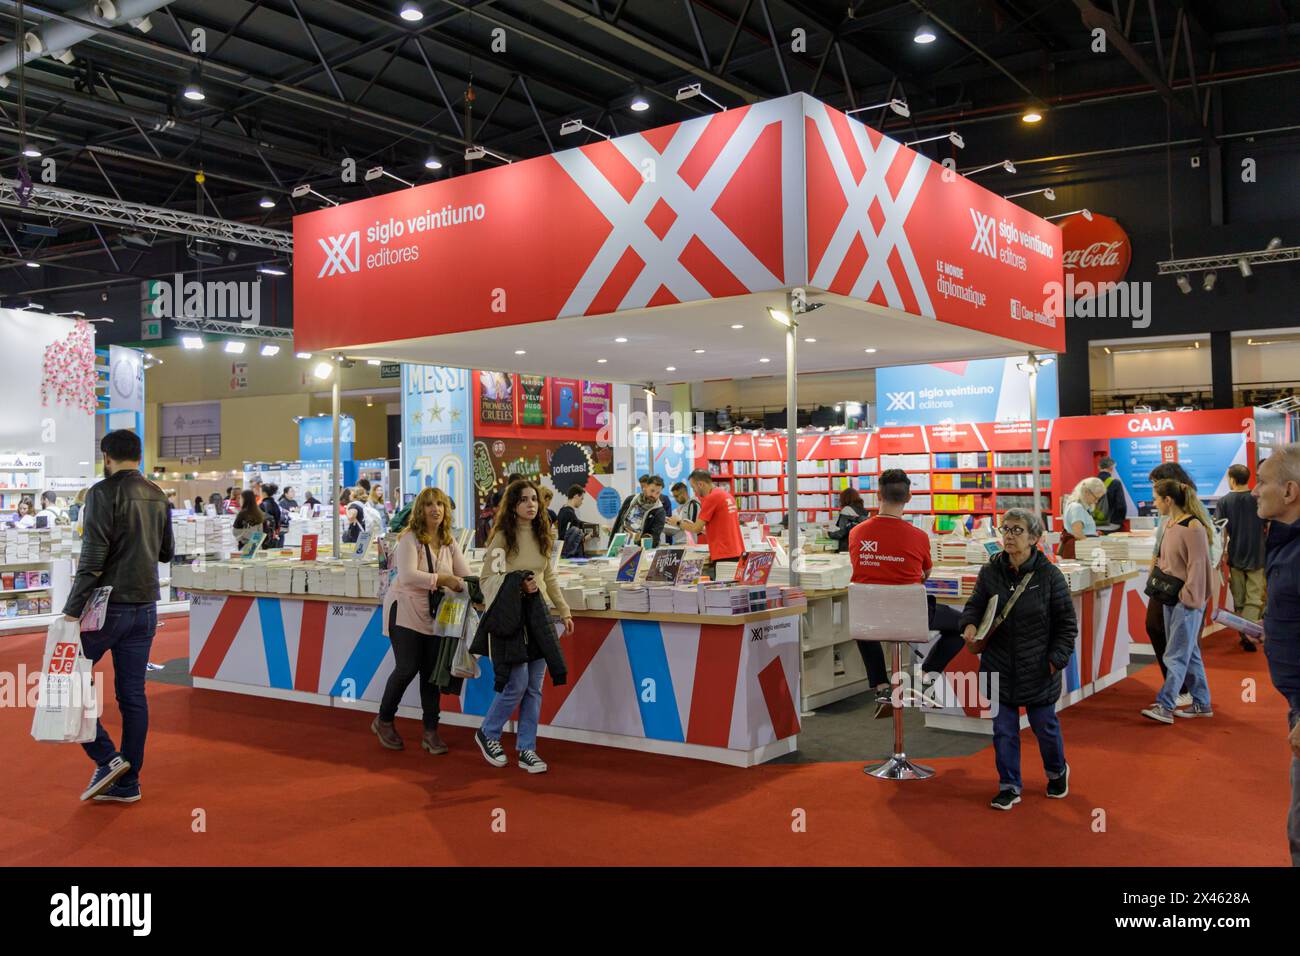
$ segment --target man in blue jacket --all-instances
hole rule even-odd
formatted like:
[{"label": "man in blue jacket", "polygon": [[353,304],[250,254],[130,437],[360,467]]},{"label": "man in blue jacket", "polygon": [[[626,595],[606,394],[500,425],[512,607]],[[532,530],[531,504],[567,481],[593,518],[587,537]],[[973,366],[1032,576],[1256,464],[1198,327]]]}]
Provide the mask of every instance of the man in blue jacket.
[{"label": "man in blue jacket", "polygon": [[1257,500],[1259,517],[1270,522],[1266,543],[1267,601],[1263,620],[1265,653],[1273,683],[1289,703],[1290,743],[1293,753],[1291,772],[1292,799],[1288,821],[1288,835],[1293,866],[1300,866],[1300,444],[1290,444],[1279,449],[1259,467],[1256,486],[1253,493]]}]

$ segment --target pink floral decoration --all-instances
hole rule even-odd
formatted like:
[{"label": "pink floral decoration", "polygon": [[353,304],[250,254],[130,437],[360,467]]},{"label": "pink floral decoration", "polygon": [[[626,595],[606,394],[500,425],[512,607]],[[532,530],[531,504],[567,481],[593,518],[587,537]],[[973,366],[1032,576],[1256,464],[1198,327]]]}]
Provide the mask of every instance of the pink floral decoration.
[{"label": "pink floral decoration", "polygon": [[68,336],[47,346],[44,353],[41,393],[42,405],[47,407],[53,403],[78,408],[93,416],[97,407],[97,378],[93,331],[89,323],[79,319],[74,329]]}]

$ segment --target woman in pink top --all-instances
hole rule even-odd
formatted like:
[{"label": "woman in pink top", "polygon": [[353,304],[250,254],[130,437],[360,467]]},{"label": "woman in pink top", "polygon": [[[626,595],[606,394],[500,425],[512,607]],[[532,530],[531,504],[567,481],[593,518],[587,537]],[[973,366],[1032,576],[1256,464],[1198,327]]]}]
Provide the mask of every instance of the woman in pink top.
[{"label": "woman in pink top", "polygon": [[452,501],[439,488],[426,488],[420,492],[411,508],[408,525],[401,534],[392,558],[399,573],[385,596],[383,612],[384,629],[393,646],[395,666],[387,682],[377,717],[370,726],[384,747],[400,751],[405,746],[393,723],[400,700],[412,680],[418,675],[424,727],[422,747],[432,754],[445,754],[448,748],[437,733],[440,714],[439,689],[431,683],[443,638],[435,635],[433,609],[442,589],[461,593],[468,568],[463,555],[451,534]]},{"label": "woman in pink top", "polygon": [[[1164,518],[1164,529],[1157,564],[1158,569],[1184,582],[1176,602],[1163,608],[1167,644],[1165,650],[1166,677],[1156,702],[1141,713],[1145,716],[1160,723],[1173,724],[1175,717],[1213,717],[1210,693],[1199,646],[1199,637],[1210,588],[1211,570],[1209,554],[1209,535],[1213,532],[1197,514],[1204,511],[1198,505],[1195,489],[1171,478],[1155,482],[1154,493],[1156,508]],[[1193,700],[1191,707],[1176,710],[1176,698],[1185,680]]]}]

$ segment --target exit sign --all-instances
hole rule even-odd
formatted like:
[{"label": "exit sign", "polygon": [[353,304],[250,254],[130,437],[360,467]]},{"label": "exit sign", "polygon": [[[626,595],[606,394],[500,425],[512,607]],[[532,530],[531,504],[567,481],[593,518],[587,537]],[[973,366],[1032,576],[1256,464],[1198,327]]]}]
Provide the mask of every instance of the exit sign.
[{"label": "exit sign", "polygon": [[381,379],[397,379],[401,377],[401,367],[399,363],[383,363],[380,367],[380,375]]}]

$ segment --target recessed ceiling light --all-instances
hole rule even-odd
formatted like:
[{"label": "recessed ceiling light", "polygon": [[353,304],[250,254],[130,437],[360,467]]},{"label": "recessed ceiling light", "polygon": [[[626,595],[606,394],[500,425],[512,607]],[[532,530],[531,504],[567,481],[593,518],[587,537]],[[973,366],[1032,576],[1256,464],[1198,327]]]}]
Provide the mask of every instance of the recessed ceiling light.
[{"label": "recessed ceiling light", "polygon": [[625,337],[616,337],[614,341],[621,344],[623,343],[627,343],[628,339]]},{"label": "recessed ceiling light", "polygon": [[425,168],[432,170],[436,170],[441,169],[443,165],[438,157],[431,154],[425,161],[424,164]]},{"label": "recessed ceiling light", "polygon": [[522,355],[526,354],[526,350],[520,349],[514,350],[514,354],[518,355]]},{"label": "recessed ceiling light", "polygon": [[400,13],[401,18],[409,22],[417,22],[423,19],[424,14],[421,8],[415,2],[408,2],[403,4]]},{"label": "recessed ceiling light", "polygon": [[770,362],[770,358],[764,357],[759,359],[760,364],[761,363],[768,363]]},{"label": "recessed ceiling light", "polygon": [[297,352],[295,356],[299,359],[312,359],[312,353],[308,352]]},{"label": "recessed ceiling light", "polygon": [[598,364],[603,364],[607,363],[608,359],[604,358],[600,358],[598,359],[597,360]]},{"label": "recessed ceiling light", "polygon": [[268,196],[263,196],[259,201],[259,206],[264,209],[270,209],[275,208],[276,202],[274,199]]},{"label": "recessed ceiling light", "polygon": [[702,348],[698,348],[693,350],[695,354],[701,354],[705,353],[706,350]]},{"label": "recessed ceiling light", "polygon": [[741,324],[732,324],[730,329],[736,330],[743,329],[745,325]]},{"label": "recessed ceiling light", "polygon": [[671,372],[676,371],[676,367],[674,366],[666,366],[665,371]]},{"label": "recessed ceiling light", "polygon": [[817,342],[816,338],[809,337],[804,340],[806,343],[813,344]]},{"label": "recessed ceiling light", "polygon": [[928,22],[922,22],[913,37],[914,42],[922,45],[931,43],[935,41],[937,37],[933,29]]},{"label": "recessed ceiling light", "polygon": [[1022,121],[1031,124],[1040,122],[1043,119],[1041,113],[1035,109],[1028,109],[1022,116]]},{"label": "recessed ceiling light", "polygon": [[367,364],[371,366],[382,366],[382,360],[378,359],[368,359]]},{"label": "recessed ceiling light", "polygon": [[864,352],[869,353],[873,353],[877,352],[877,348],[866,348],[865,347]]}]

